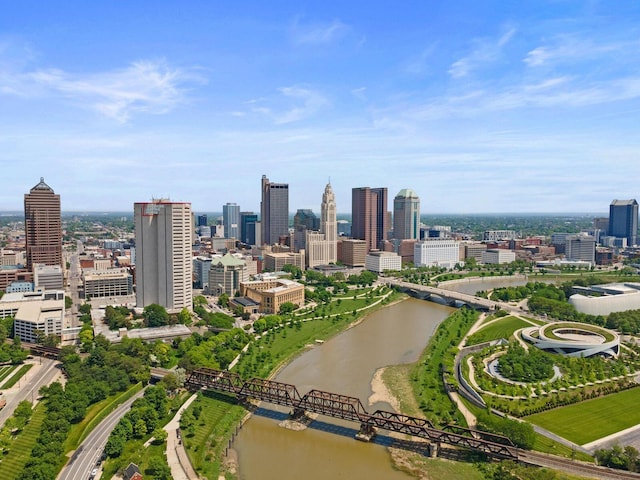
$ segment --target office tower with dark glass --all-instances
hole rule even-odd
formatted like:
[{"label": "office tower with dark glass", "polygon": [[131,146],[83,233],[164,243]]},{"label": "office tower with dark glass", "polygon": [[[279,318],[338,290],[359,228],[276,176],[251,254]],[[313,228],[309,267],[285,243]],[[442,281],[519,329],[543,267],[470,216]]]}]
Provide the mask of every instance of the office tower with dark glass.
[{"label": "office tower with dark glass", "polygon": [[33,271],[35,263],[53,266],[63,266],[62,247],[62,231],[60,195],[54,193],[53,189],[44,182],[44,178],[41,178],[39,183],[32,188],[29,193],[24,195],[25,235],[27,269]]},{"label": "office tower with dark glass", "polygon": [[228,238],[240,239],[240,206],[235,203],[228,203],[223,206],[223,216],[224,234],[224,238],[230,239]]},{"label": "office tower with dark glass", "polygon": [[420,230],[420,200],[417,194],[412,189],[402,189],[394,199],[393,228],[394,238],[402,240],[407,239],[412,239],[419,240]]},{"label": "office tower with dark glass", "polygon": [[610,205],[608,229],[608,235],[619,238],[627,238],[627,246],[632,246],[637,245],[638,221],[638,202],[634,199],[628,200],[613,200]]},{"label": "office tower with dark glass", "polygon": [[[258,245],[259,232],[259,228],[256,232],[256,225],[259,225],[258,215],[253,212],[240,212],[240,241],[245,244],[250,245]],[[256,234],[258,233],[257,238],[256,238]]]},{"label": "office tower with dark glass", "polygon": [[261,221],[261,237],[263,243],[271,245],[279,243],[280,237],[289,235],[289,205],[288,184],[282,183],[274,183],[270,182],[266,175],[262,175]]},{"label": "office tower with dark glass", "polygon": [[379,188],[359,187],[352,189],[352,225],[351,236],[355,239],[365,240],[367,244],[367,252],[371,250],[380,248],[380,242],[387,239],[387,233],[389,229],[388,213],[387,208],[387,188]]},{"label": "office tower with dark glass", "polygon": [[154,303],[164,306],[170,313],[178,312],[184,308],[192,311],[192,222],[191,203],[173,202],[166,199],[155,199],[151,202],[134,203],[134,216],[136,247],[136,305],[141,308]]},{"label": "office tower with dark glass", "polygon": [[208,225],[208,219],[206,214],[202,214],[197,217],[197,226],[199,227]]}]

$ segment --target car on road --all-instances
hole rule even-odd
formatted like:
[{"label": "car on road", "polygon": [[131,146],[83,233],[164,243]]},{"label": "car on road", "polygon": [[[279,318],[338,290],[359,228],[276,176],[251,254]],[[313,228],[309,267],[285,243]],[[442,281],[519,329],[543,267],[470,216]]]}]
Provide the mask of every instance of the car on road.
[{"label": "car on road", "polygon": [[90,479],[94,479],[98,472],[98,470],[99,469],[95,468],[91,471],[89,479],[90,477]]}]

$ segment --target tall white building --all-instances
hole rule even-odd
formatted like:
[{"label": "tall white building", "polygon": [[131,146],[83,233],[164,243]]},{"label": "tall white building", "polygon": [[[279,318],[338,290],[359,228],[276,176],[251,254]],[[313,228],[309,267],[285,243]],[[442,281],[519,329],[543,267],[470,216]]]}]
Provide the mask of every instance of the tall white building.
[{"label": "tall white building", "polygon": [[415,243],[414,249],[414,263],[416,267],[426,267],[435,266],[449,268],[454,268],[456,264],[460,263],[460,243],[452,239],[440,238],[434,238]]},{"label": "tall white building", "polygon": [[173,202],[166,199],[155,199],[151,202],[134,203],[135,236],[136,240],[136,303],[139,308],[153,303],[162,305],[170,312],[178,312],[184,308],[192,311],[192,256],[191,252],[192,222],[191,203]]},{"label": "tall white building", "polygon": [[235,203],[228,203],[223,206],[223,216],[224,234],[224,238],[230,239],[228,238],[240,239],[240,206]]},{"label": "tall white building", "polygon": [[337,262],[337,215],[335,197],[331,185],[327,184],[323,194],[321,206],[320,232],[306,232],[306,247],[305,251],[307,268],[312,268],[318,265],[325,265]]}]

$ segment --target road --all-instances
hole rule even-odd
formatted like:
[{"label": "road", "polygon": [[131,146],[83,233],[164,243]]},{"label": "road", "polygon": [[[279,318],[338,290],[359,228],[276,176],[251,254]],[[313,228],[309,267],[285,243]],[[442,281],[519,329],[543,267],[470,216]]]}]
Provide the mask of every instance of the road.
[{"label": "road", "polygon": [[96,467],[111,432],[120,419],[128,412],[132,403],[138,398],[144,396],[144,389],[119,406],[98,425],[91,432],[81,444],[57,477],[58,480],[85,480],[89,478],[92,470]]},{"label": "road", "polygon": [[28,400],[32,403],[38,395],[40,388],[45,385],[49,385],[61,371],[56,366],[59,362],[50,359],[42,358],[40,363],[39,359],[33,361],[34,365],[24,377],[20,379],[19,383],[10,389],[2,392],[7,402],[6,406],[0,411],[0,426],[4,425],[7,419],[12,416],[15,409],[20,402],[24,400]]}]

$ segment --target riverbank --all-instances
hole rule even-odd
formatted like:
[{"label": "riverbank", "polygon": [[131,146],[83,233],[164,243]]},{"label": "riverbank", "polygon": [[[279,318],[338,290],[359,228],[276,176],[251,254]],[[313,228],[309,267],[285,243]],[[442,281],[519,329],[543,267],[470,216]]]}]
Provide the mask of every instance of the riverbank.
[{"label": "riverbank", "polygon": [[[406,294],[401,293],[390,290],[382,295],[374,302],[365,308],[358,311],[358,316],[348,323],[344,321],[345,314],[340,315],[335,314],[327,318],[317,318],[301,322],[300,330],[287,324],[272,332],[273,337],[270,342],[259,340],[254,343],[254,354],[248,349],[238,363],[239,368],[247,362],[258,363],[257,358],[253,358],[253,354],[264,355],[268,351],[273,352],[274,366],[263,377],[272,380],[288,365],[304,353],[314,348],[319,348],[321,344],[315,342],[315,340],[326,341],[360,324],[372,313],[384,308],[397,304],[409,298]],[[223,478],[223,475],[228,474],[228,478],[239,478],[239,467],[238,452],[234,449],[233,440],[228,444],[227,453],[219,459],[221,470],[219,478]],[[238,431],[251,416],[249,411],[240,421],[228,426],[227,431],[218,433],[225,443],[232,437],[233,432]],[[304,342],[296,336],[307,328],[311,329]],[[319,327],[315,329],[310,328],[314,323]],[[321,322],[330,322],[323,326]],[[287,345],[275,345],[279,342]],[[284,337],[282,332],[288,332]],[[342,321],[336,321],[339,317]],[[259,374],[255,376],[263,376]]]}]

